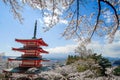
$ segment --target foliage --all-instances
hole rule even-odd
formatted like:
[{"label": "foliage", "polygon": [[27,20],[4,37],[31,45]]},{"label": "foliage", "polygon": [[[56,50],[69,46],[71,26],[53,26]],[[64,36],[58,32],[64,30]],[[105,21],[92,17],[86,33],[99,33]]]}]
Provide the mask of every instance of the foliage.
[{"label": "foliage", "polygon": [[111,64],[108,59],[104,58],[101,58],[99,62],[99,64],[101,67],[101,69],[102,73],[100,73],[104,76],[108,76],[107,75],[105,72],[107,67],[111,67]]},{"label": "foliage", "polygon": [[0,74],[0,79],[3,79],[4,77],[4,75],[2,74]]},{"label": "foliage", "polygon": [[90,68],[86,65],[77,65],[77,68],[78,72],[82,72],[87,70],[88,69]]},{"label": "foliage", "polygon": [[[85,43],[90,42],[91,39],[94,34],[101,37],[107,36],[109,40],[109,42],[112,42],[114,38],[115,33],[118,29],[120,25],[119,23],[120,17],[119,13],[120,5],[120,1],[118,0],[19,0],[21,1],[13,0],[2,0],[4,3],[10,5],[12,13],[14,14],[15,18],[19,19],[21,22],[23,19],[20,13],[23,6],[22,4],[27,4],[31,7],[40,10],[42,14],[44,23],[46,24],[46,27],[44,27],[45,31],[47,31],[58,23],[61,22],[66,22],[67,24],[65,29],[62,35],[63,36],[67,39],[73,38],[74,37],[78,39],[80,41]],[[48,19],[50,20],[47,20]]]},{"label": "foliage", "polygon": [[24,77],[20,77],[20,78],[15,79],[17,80],[32,80],[30,78]]},{"label": "foliage", "polygon": [[89,57],[95,60],[95,64],[96,62],[97,64],[102,57],[101,53],[100,55],[97,55],[97,53],[95,53],[90,56]]},{"label": "foliage", "polygon": [[120,66],[119,66],[113,70],[113,74],[119,76],[120,76]]},{"label": "foliage", "polygon": [[100,55],[97,55],[96,53],[94,54],[93,54],[91,58],[93,58],[95,61],[95,63],[99,64],[100,68],[101,66],[101,75],[103,76],[107,76],[107,74],[105,72],[107,67],[111,67],[111,62],[106,58],[102,57],[101,53]]},{"label": "foliage", "polygon": [[[80,64],[76,66],[78,71],[81,72],[86,70],[89,69],[96,71],[97,74],[98,72],[98,75],[105,76],[106,76],[108,75],[104,72],[106,72],[106,68],[109,67],[111,67],[111,62],[106,58],[102,57],[101,53],[100,55],[97,55],[97,53],[93,53],[95,54],[89,55],[86,59],[79,57],[75,56],[71,56],[69,55],[66,63],[67,65],[75,62],[76,61],[80,60],[82,63],[85,63],[89,65],[82,64],[81,66]],[[100,66],[94,66],[92,65],[97,64]],[[92,63],[93,61],[94,59],[95,63]],[[90,60],[91,61],[92,61],[91,63]],[[93,60],[91,60],[92,59],[93,59]]]},{"label": "foliage", "polygon": [[75,56],[71,55],[68,55],[68,56],[67,60],[66,65],[68,65],[75,62],[75,61],[79,60],[79,56],[73,55]]},{"label": "foliage", "polygon": [[102,72],[102,71],[99,65],[94,66],[93,64],[91,68],[91,70],[96,74],[93,76],[99,77],[97,76],[101,76]]},{"label": "foliage", "polygon": [[48,80],[41,77],[34,79],[37,80]]}]

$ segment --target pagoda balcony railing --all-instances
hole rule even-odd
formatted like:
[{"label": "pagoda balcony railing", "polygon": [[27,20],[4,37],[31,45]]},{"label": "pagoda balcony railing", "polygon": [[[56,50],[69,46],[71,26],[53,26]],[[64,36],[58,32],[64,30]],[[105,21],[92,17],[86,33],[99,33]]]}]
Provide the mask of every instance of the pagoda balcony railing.
[{"label": "pagoda balcony railing", "polygon": [[36,64],[38,65],[34,64],[19,64],[19,67],[41,67],[43,65],[41,64]]},{"label": "pagoda balcony railing", "polygon": [[40,55],[36,54],[22,54],[22,57],[42,57]]},{"label": "pagoda balcony railing", "polygon": [[31,49],[35,49],[39,48],[39,46],[33,45],[34,46],[30,46],[26,45],[28,46],[24,46],[22,47],[26,49],[27,48]]}]

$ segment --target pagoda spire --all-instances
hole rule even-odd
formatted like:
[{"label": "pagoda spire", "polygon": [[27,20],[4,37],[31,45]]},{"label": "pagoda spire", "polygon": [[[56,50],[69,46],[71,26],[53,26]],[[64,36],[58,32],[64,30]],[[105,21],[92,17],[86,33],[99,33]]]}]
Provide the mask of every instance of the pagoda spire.
[{"label": "pagoda spire", "polygon": [[35,25],[33,38],[31,39],[36,39],[36,35],[37,29],[37,21],[36,19]]}]

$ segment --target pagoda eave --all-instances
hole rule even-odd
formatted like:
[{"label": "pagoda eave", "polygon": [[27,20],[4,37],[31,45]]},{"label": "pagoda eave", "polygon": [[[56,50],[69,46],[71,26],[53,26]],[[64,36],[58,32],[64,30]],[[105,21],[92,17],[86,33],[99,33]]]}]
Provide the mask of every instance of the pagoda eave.
[{"label": "pagoda eave", "polygon": [[34,42],[38,43],[38,45],[44,46],[48,46],[48,44],[43,41],[42,38],[38,38],[40,39],[16,39],[14,40],[23,44],[26,44],[28,42]]},{"label": "pagoda eave", "polygon": [[28,61],[28,60],[32,61],[33,60],[42,61],[42,59],[30,59],[32,60],[25,58],[18,58],[12,59],[14,58],[8,58],[8,61]]},{"label": "pagoda eave", "polygon": [[[21,67],[18,67],[6,69],[3,70],[4,73],[8,72],[6,73],[16,73],[27,74],[27,70],[31,68],[27,67],[23,67],[25,66]],[[35,71],[35,73],[36,73],[36,72]]]},{"label": "pagoda eave", "polygon": [[[29,50],[29,49],[24,49],[16,48],[12,48],[12,50],[16,51],[25,52]],[[31,51],[36,51],[41,53],[45,53],[48,54],[48,52],[42,49],[33,50],[35,49],[31,50],[30,48]]]},{"label": "pagoda eave", "polygon": [[19,57],[17,58],[8,58],[8,61],[31,61],[35,60],[40,62],[41,61],[46,62],[50,61],[42,58],[25,58]]}]

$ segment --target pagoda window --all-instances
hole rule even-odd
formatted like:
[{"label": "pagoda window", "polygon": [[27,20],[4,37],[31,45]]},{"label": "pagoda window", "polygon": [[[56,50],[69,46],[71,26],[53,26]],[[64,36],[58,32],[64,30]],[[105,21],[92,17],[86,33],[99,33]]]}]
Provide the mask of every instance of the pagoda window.
[{"label": "pagoda window", "polygon": [[36,44],[36,42],[29,42],[28,41],[27,46],[35,46]]},{"label": "pagoda window", "polygon": [[26,53],[35,53],[37,51],[33,50],[26,50]]},{"label": "pagoda window", "polygon": [[34,65],[34,61],[24,61],[23,60],[22,65]]},{"label": "pagoda window", "polygon": [[36,54],[35,50],[27,50],[24,55],[36,55]]},{"label": "pagoda window", "polygon": [[24,53],[27,54],[34,54],[36,53],[29,52]]}]

